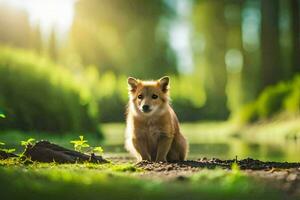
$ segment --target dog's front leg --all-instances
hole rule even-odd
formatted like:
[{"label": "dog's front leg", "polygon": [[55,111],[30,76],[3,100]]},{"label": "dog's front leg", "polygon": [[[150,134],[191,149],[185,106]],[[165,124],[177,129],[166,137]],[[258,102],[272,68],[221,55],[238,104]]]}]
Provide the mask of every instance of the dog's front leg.
[{"label": "dog's front leg", "polygon": [[134,146],[136,150],[140,155],[143,161],[144,160],[151,161],[151,157],[149,152],[148,150],[148,146],[145,138],[133,138],[132,141]]},{"label": "dog's front leg", "polygon": [[166,158],[169,151],[171,147],[173,140],[173,136],[169,136],[165,134],[161,134],[159,138],[157,151],[156,160],[155,160],[156,162],[163,161],[163,162],[167,161]]}]

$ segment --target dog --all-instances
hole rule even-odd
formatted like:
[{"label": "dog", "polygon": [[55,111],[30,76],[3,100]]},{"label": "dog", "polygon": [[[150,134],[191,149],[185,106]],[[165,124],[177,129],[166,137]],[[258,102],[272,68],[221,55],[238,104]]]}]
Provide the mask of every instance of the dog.
[{"label": "dog", "polygon": [[169,77],[165,76],[155,81],[144,81],[131,77],[127,79],[129,90],[129,102],[127,108],[125,143],[125,148],[140,161],[143,160],[159,162],[182,161],[186,159],[188,151],[188,145],[187,141],[180,131],[179,122],[175,113],[170,104],[169,89]]}]

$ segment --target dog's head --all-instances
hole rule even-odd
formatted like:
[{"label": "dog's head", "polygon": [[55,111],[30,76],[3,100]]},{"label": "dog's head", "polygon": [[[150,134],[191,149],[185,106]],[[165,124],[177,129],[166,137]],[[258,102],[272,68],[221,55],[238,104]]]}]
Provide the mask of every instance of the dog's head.
[{"label": "dog's head", "polygon": [[129,77],[127,81],[128,82],[129,90],[130,103],[133,107],[136,113],[145,115],[147,116],[155,114],[162,113],[165,109],[168,104],[169,98],[168,92],[169,86],[169,77],[165,76],[155,81],[144,81]]}]

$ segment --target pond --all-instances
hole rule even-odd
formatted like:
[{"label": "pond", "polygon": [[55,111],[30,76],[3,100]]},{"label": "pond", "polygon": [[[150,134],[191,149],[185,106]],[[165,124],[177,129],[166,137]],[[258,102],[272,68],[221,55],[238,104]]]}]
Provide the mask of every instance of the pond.
[{"label": "pond", "polygon": [[[189,142],[190,149],[188,159],[200,159],[205,157],[207,158],[234,159],[236,158],[241,159],[250,157],[254,159],[259,159],[265,161],[277,161],[300,162],[300,138],[286,140],[283,134],[280,136],[281,130],[278,134],[272,130],[266,131],[257,131],[256,135],[251,132],[250,134],[245,130],[239,132],[229,124],[224,122],[206,122],[204,123],[197,123],[193,124],[189,123],[185,123],[181,124],[181,128],[182,132],[186,137]],[[103,124],[102,128],[105,138],[102,142],[96,135],[82,134],[89,144],[94,147],[101,145],[104,150],[105,156],[121,156],[128,157],[129,155],[124,148],[124,137],[125,123],[116,123],[114,124]],[[34,138],[37,140],[48,140],[59,145],[72,149],[73,145],[69,142],[78,139],[78,134],[66,134],[62,135],[50,134],[44,134],[16,131],[0,132],[0,141],[6,144],[0,148],[15,148],[17,153],[21,153],[25,147],[20,146],[20,141],[30,138]],[[279,130],[277,126],[275,130]],[[269,132],[269,135],[264,133]],[[247,135],[247,137],[241,137]]]},{"label": "pond", "polygon": [[[215,124],[217,123],[209,124],[204,123],[202,124],[182,124],[182,131],[187,138],[189,142],[190,149],[188,159],[194,159],[209,158],[232,159],[236,158],[241,159],[249,157],[266,161],[277,161],[300,162],[300,140],[283,140],[280,142],[272,142],[272,137],[267,141],[246,140],[239,137],[230,135],[231,128],[224,124]],[[102,127],[106,137],[106,141],[103,146],[104,146],[105,152],[110,153],[124,155],[128,155],[124,148],[123,142],[124,138],[124,131],[125,127],[124,124],[107,124]]]}]

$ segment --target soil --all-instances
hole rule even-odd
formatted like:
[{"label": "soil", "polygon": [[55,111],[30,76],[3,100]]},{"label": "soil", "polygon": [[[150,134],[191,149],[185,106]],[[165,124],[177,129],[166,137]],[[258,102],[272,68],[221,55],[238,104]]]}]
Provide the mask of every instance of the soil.
[{"label": "soil", "polygon": [[277,162],[264,162],[262,161],[249,158],[241,160],[222,160],[215,158],[211,159],[207,159],[203,158],[205,159],[195,160],[190,160],[173,163],[167,163],[159,162],[161,163],[156,163],[145,161],[144,161],[137,163],[137,167],[138,166],[146,170],[153,171],[161,171],[180,170],[184,170],[188,169],[189,170],[193,168],[207,168],[212,169],[218,167],[220,168],[231,169],[232,164],[236,162],[238,165],[240,169],[244,170],[248,169],[255,170],[269,170],[275,168],[281,169],[300,168],[300,163]]},{"label": "soil", "polygon": [[[300,163],[276,162],[264,162],[250,158],[239,160],[235,159],[231,160],[221,160],[217,158],[208,159],[206,158],[195,160],[189,160],[181,162],[171,163],[162,162],[158,163],[146,161],[142,161],[135,164],[135,165],[145,170],[140,176],[143,178],[152,179],[159,179],[165,181],[184,181],[188,180],[190,176],[204,169],[210,169],[221,168],[230,171],[233,163],[236,162],[242,172],[252,177],[259,182],[263,181],[263,182],[284,192],[290,197],[294,199],[300,199]],[[107,159],[115,163],[122,163],[135,162],[134,158],[127,156],[128,157],[122,156],[114,156]]]},{"label": "soil", "polygon": [[265,162],[249,158],[241,160],[221,160],[216,158],[210,159],[203,158],[205,159],[182,161],[184,162],[170,163],[156,163],[145,161],[140,162],[135,165],[145,170],[145,172],[141,175],[147,178],[158,178],[163,179],[167,181],[175,181],[173,180],[183,181],[189,179],[189,176],[201,170],[206,169],[222,168],[229,171],[233,163],[236,162],[241,170],[248,175],[259,181],[263,181],[272,186],[283,191],[291,197],[300,198],[300,163],[276,162]]}]

